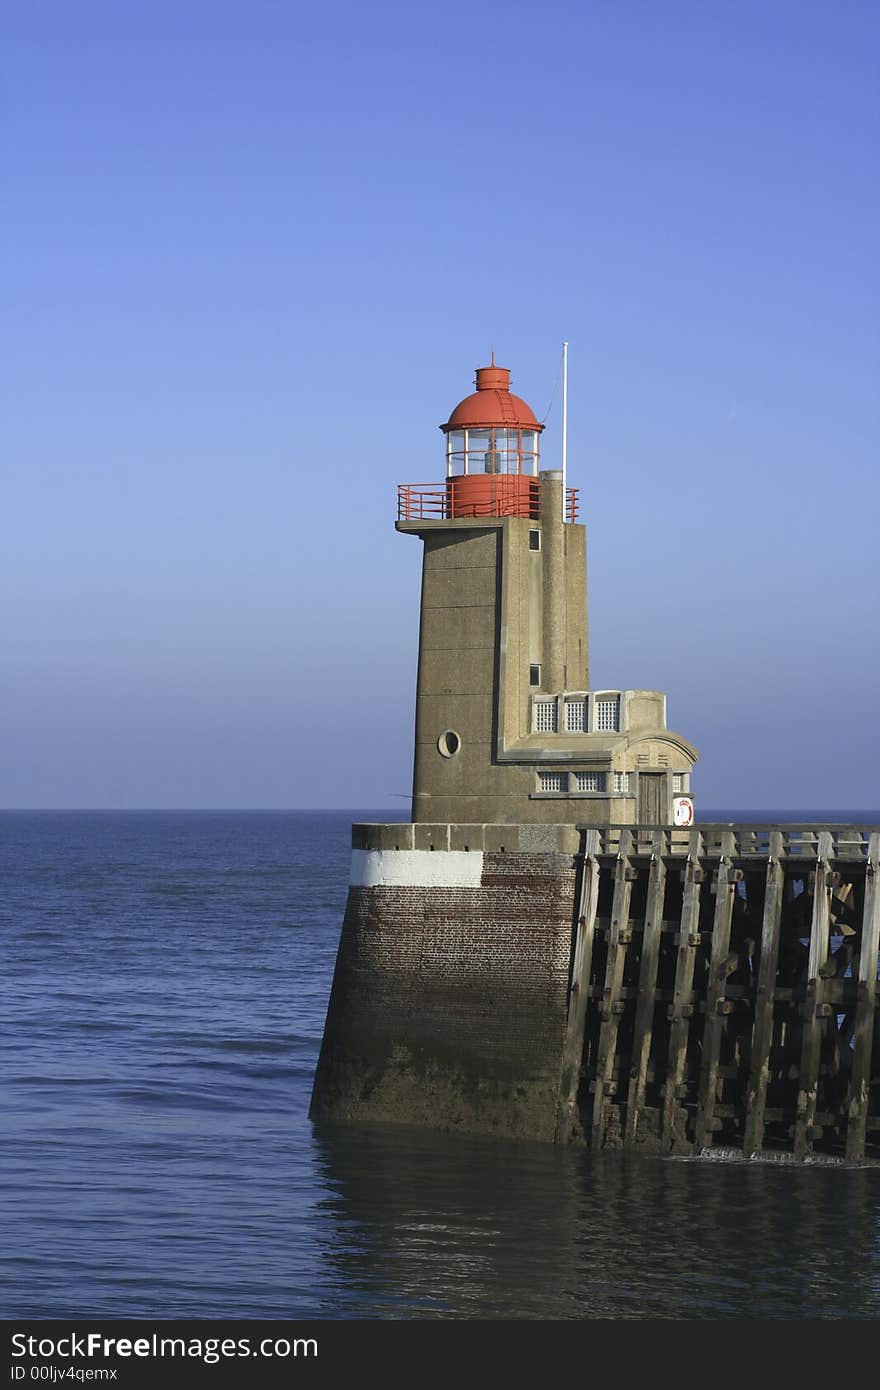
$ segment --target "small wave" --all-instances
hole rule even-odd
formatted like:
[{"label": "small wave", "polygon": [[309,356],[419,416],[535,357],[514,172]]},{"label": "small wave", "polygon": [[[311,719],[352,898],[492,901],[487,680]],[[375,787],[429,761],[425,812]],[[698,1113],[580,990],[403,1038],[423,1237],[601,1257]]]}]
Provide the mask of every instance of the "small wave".
[{"label": "small wave", "polygon": [[114,1095],[117,1100],[134,1104],[172,1109],[202,1110],[226,1110],[234,1108],[227,1093],[216,1095],[174,1087],[160,1088],[145,1086],[130,1086],[115,1089]]},{"label": "small wave", "polygon": [[693,1161],[751,1163],[802,1166],[806,1165],[844,1167],[869,1167],[873,1165],[857,1163],[848,1163],[843,1157],[823,1154],[809,1154],[802,1159],[796,1158],[791,1152],[770,1150],[747,1152],[731,1147],[703,1147],[699,1152],[691,1155],[682,1155],[672,1156],[678,1160]]},{"label": "small wave", "polygon": [[290,1034],[281,1037],[246,1039],[225,1039],[216,1041],[213,1046],[219,1051],[247,1054],[255,1053],[276,1054],[286,1053],[301,1044],[314,1045],[314,1038],[300,1034]]},{"label": "small wave", "polygon": [[76,1031],[100,1033],[122,1032],[131,1031],[131,1024],[127,1022],[123,1023],[118,1023],[102,1019],[72,1020],[72,1026]]}]

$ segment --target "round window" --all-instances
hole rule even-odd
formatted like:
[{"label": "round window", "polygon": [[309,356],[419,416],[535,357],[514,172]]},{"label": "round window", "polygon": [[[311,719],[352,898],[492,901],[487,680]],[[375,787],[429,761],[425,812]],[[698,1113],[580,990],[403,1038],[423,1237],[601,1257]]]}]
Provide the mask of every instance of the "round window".
[{"label": "round window", "polygon": [[438,750],[442,756],[449,758],[455,755],[460,750],[461,742],[459,735],[454,730],[448,730],[441,734],[437,744]]}]

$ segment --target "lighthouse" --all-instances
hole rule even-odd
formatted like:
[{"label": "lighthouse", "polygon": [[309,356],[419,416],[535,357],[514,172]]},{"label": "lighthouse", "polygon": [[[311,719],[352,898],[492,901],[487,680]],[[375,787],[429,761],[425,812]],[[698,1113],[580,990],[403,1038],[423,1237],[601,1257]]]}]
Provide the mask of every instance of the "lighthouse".
[{"label": "lighthouse", "polygon": [[400,484],[398,531],[421,538],[423,550],[412,821],[353,825],[349,891],[310,1111],[314,1120],[396,1123],[533,1140],[682,1154],[731,1149],[750,1155],[880,1161],[877,996],[880,919],[880,826],[694,823],[690,777],[697,750],[666,724],[666,698],[660,690],[599,688],[591,685],[587,637],[586,536],[576,491],[567,489],[562,472],[541,467],[541,425],[494,359],[443,424],[445,467],[437,482]]},{"label": "lighthouse", "polygon": [[692,768],[698,756],[693,744],[667,727],[665,694],[653,689],[593,689],[590,684],[587,618],[586,539],[578,489],[566,487],[560,470],[542,467],[540,449],[543,427],[526,401],[510,390],[511,371],[494,363],[476,370],[475,390],[458,403],[443,424],[445,477],[440,482],[399,484],[397,531],[420,538],[423,544],[412,810],[413,823],[690,824],[693,819]]}]

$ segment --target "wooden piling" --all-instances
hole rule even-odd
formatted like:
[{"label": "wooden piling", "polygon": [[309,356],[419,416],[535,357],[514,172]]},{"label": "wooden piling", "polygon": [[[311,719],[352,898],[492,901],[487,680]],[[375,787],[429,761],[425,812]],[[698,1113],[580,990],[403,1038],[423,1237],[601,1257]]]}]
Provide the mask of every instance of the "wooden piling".
[{"label": "wooden piling", "polygon": [[866,1131],[869,1104],[873,1039],[876,1022],[878,958],[880,949],[880,831],[870,835],[858,973],[858,988],[850,1094],[847,1109],[847,1122],[845,1156],[850,1162],[864,1159]]},{"label": "wooden piling", "polygon": [[730,931],[736,886],[736,871],[732,863],[736,838],[731,830],[722,833],[713,924],[710,969],[707,991],[695,1140],[697,1149],[711,1145],[715,1125],[720,1047],[726,1016],[723,1006],[725,1002],[725,987],[729,969]]},{"label": "wooden piling", "polygon": [[795,1122],[794,1157],[802,1160],[812,1149],[814,1140],[821,1044],[826,1022],[825,985],[824,971],[829,954],[830,902],[830,862],[832,843],[830,832],[819,833],[811,925],[806,993],[803,1009],[804,1020]]},{"label": "wooden piling", "polygon": [[[845,1133],[846,1155],[853,1162],[871,1156],[878,1120],[871,1073],[876,1077],[877,1031],[877,964],[880,951],[880,830],[855,827],[699,825],[689,832],[647,827],[612,827],[599,831],[595,855],[600,879],[613,873],[614,883],[602,993],[593,988],[582,1019],[573,1011],[570,1020],[582,1047],[587,1028],[596,1042],[591,1057],[592,1116],[586,1126],[592,1147],[647,1145],[671,1154],[741,1144],[746,1155],[764,1150],[768,1125],[794,1157],[807,1158],[823,1132]],[[858,982],[836,974],[829,958],[830,914],[847,901],[861,878],[865,885]],[[731,948],[738,882],[746,876],[751,903],[761,900],[763,874],[763,907],[754,983]],[[843,1067],[852,1062],[851,1084],[845,1096],[831,1083],[820,1092],[824,1043],[837,1013],[847,1011],[855,1039],[854,1051],[842,1046]],[[811,931],[806,992],[797,978],[777,980],[785,912],[791,912],[794,933]],[[698,953],[710,934],[700,931],[705,880],[717,869],[708,974],[697,977]],[[768,1100],[775,1054],[791,1028],[787,1047],[796,1051],[779,1099]],[[682,909],[663,921],[666,874],[680,870],[683,876]],[[633,883],[642,876],[650,852],[644,924],[630,922]],[[675,933],[674,977],[658,981],[663,932]],[[783,903],[790,883],[814,876],[819,887],[815,894]],[[631,936],[639,957],[637,981],[625,973]],[[658,1032],[663,1008],[669,1021],[668,1047],[658,1047]],[[569,1138],[579,1117],[571,1117],[572,1072],[568,1070],[568,1120]],[[702,1052],[695,1096],[687,1067]],[[729,1015],[737,1011],[737,1033],[725,1053]],[[565,1053],[570,1069],[576,1048],[573,1037]],[[794,1011],[802,1004],[803,1031]],[[661,1098],[659,1114],[652,1098],[657,1090]],[[843,1140],[828,1156],[843,1152]],[[842,1060],[829,1056],[832,1068]]]},{"label": "wooden piling", "polygon": [[599,863],[595,855],[598,844],[598,830],[586,830],[584,851],[566,1033],[563,1051],[556,1129],[556,1142],[566,1142],[573,1134],[584,1042],[584,1034],[600,877]]},{"label": "wooden piling", "polygon": [[632,831],[625,827],[620,833],[618,853],[614,869],[614,882],[611,917],[603,994],[599,1007],[601,1023],[594,1080],[594,1097],[591,1130],[591,1146],[597,1150],[605,1144],[607,1107],[612,1078],[620,1016],[620,998],[627,947],[630,938],[629,917],[632,886],[635,875],[629,856],[632,844]]},{"label": "wooden piling", "polygon": [[767,1086],[769,1079],[769,1058],[773,1039],[775,986],[778,959],[784,883],[784,873],[782,864],[783,838],[781,832],[773,831],[770,837],[761,932],[759,969],[752,1040],[750,1073],[747,1091],[744,1151],[747,1155],[760,1151],[763,1143]]},{"label": "wooden piling", "polygon": [[666,877],[663,831],[656,831],[652,837],[653,850],[650,868],[641,958],[625,1123],[624,1142],[632,1144],[637,1136],[639,1113],[644,1101],[645,1084],[653,1027],[656,985]]},{"label": "wooden piling", "polygon": [[667,1064],[662,1129],[662,1149],[667,1152],[680,1151],[688,1147],[684,1113],[680,1104],[680,1091],[685,1073],[688,1044],[694,1010],[692,1000],[694,968],[699,942],[700,883],[702,876],[699,860],[703,838],[698,830],[691,830],[689,834],[685,884],[679,930],[673,1002],[670,1008],[671,1025]]}]

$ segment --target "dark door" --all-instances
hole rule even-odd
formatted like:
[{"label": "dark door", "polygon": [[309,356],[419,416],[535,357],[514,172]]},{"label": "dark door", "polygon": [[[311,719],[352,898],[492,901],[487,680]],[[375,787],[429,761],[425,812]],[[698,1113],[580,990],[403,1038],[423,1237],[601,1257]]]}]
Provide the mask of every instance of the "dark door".
[{"label": "dark door", "polygon": [[666,817],[661,815],[662,793],[664,778],[664,774],[644,773],[639,773],[639,802],[638,823],[642,824],[657,825],[665,823]]}]

